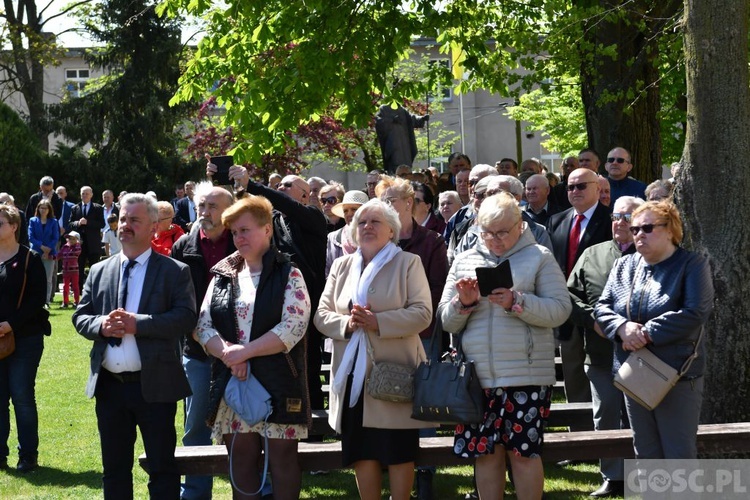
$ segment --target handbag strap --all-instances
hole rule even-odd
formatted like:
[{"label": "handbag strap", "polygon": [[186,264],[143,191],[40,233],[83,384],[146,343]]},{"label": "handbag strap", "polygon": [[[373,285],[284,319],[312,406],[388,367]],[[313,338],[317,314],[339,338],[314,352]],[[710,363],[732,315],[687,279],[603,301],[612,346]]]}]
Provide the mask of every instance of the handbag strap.
[{"label": "handbag strap", "polygon": [[24,275],[21,289],[17,305],[17,309],[20,309],[21,304],[25,290],[26,285],[27,281],[27,271],[30,258],[31,251],[27,250],[24,268]]},{"label": "handbag strap", "polygon": [[[693,351],[683,364],[678,374],[680,378],[688,371],[694,360],[698,358],[698,349],[704,333],[704,328],[702,327],[698,338],[695,343]],[[626,314],[628,321],[632,321],[630,306],[635,284],[642,266],[643,259],[641,255],[635,275],[632,281],[626,305]]]},{"label": "handbag strap", "polygon": [[[439,313],[436,314],[436,319],[431,338],[429,348],[429,352],[427,359],[428,364],[431,364],[432,362],[439,363],[441,362],[441,357],[439,353],[437,359],[434,359],[429,355],[434,352],[434,343],[437,337],[442,339],[443,330],[442,325],[442,320]],[[455,347],[456,351],[455,361],[458,362],[464,361],[465,358],[462,346],[463,332],[454,333],[457,344]]]},{"label": "handbag strap", "polygon": [[363,332],[367,343],[367,352],[373,364],[377,364],[376,363],[374,356],[374,350],[368,335],[367,332]]},{"label": "handbag strap", "polygon": [[698,353],[699,345],[702,339],[704,332],[704,327],[702,327],[698,338],[695,344],[694,349],[692,353],[683,364],[683,365],[679,373],[680,378],[688,371],[694,360],[698,358]]},{"label": "handbag strap", "polygon": [[[373,365],[377,364],[377,361],[375,360],[374,353],[374,349],[370,340],[368,332],[364,332],[364,334],[367,344],[367,352],[370,359]],[[418,353],[418,348],[417,351]],[[428,360],[429,362],[429,357]]]}]

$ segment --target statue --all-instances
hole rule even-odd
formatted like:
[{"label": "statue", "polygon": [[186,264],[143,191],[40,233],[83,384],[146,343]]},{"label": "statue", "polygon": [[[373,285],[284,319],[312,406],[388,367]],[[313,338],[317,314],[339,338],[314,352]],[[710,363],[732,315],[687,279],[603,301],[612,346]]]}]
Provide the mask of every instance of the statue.
[{"label": "statue", "polygon": [[412,114],[399,105],[394,109],[389,105],[385,104],[380,106],[375,118],[375,127],[383,159],[385,171],[392,176],[397,167],[402,164],[412,166],[417,153],[417,146],[414,132],[414,128],[422,128],[429,119],[429,115],[420,116]]}]

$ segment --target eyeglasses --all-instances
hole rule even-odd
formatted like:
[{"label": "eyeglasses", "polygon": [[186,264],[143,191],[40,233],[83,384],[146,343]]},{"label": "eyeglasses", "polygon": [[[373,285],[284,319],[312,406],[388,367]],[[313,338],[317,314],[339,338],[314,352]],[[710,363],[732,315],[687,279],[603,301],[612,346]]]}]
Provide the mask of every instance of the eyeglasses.
[{"label": "eyeglasses", "polygon": [[647,234],[651,234],[655,227],[664,227],[668,225],[667,223],[661,223],[659,224],[645,224],[641,226],[632,226],[629,228],[631,233],[636,237],[641,231]]},{"label": "eyeglasses", "polygon": [[501,240],[509,236],[510,232],[515,226],[519,224],[520,220],[517,220],[508,230],[494,231],[496,232],[486,231],[480,232],[481,237],[486,240],[492,240],[496,239]]},{"label": "eyeglasses", "polygon": [[424,200],[416,197],[414,198],[414,202],[418,204],[419,203],[427,203]]},{"label": "eyeglasses", "polygon": [[472,179],[474,180],[469,180],[468,182],[470,186],[474,186],[478,183],[480,179]]},{"label": "eyeglasses", "polygon": [[374,187],[377,186],[378,182],[366,182],[366,186],[370,187]]},{"label": "eyeglasses", "polygon": [[588,184],[593,184],[598,183],[595,181],[588,181],[590,182],[586,182],[574,184],[567,184],[566,188],[568,192],[571,192],[575,190],[582,191],[586,189]]},{"label": "eyeglasses", "polygon": [[485,192],[476,192],[476,191],[473,193],[473,197],[478,200],[482,200],[486,197]]},{"label": "eyeglasses", "polygon": [[336,204],[338,203],[338,199],[335,197],[328,197],[324,198],[321,198],[320,201],[323,204]]},{"label": "eyeglasses", "polygon": [[[631,222],[632,215],[628,213],[612,213],[610,216],[611,220],[615,222],[618,222],[624,219],[627,224]],[[651,231],[646,231],[649,232]]]},{"label": "eyeglasses", "polygon": [[617,163],[622,164],[628,161],[624,158],[620,157],[608,157],[607,160],[608,163]]}]

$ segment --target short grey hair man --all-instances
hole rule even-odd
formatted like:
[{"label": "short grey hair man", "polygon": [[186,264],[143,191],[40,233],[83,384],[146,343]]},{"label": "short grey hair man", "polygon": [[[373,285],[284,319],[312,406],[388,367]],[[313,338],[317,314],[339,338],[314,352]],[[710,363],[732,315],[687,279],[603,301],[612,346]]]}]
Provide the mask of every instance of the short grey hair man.
[{"label": "short grey hair man", "polygon": [[121,206],[122,207],[141,203],[145,205],[147,210],[148,215],[152,222],[156,223],[158,220],[158,208],[157,201],[149,195],[141,193],[127,193],[120,202]]}]

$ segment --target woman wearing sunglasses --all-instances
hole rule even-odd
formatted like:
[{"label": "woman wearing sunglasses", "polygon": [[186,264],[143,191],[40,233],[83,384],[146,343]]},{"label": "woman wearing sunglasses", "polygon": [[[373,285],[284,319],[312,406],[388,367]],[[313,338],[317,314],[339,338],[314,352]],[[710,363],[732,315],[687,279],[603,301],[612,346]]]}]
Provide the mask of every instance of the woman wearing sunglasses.
[{"label": "woman wearing sunglasses", "polygon": [[[635,253],[634,239],[630,229],[632,212],[638,207],[644,204],[645,200],[630,196],[622,196],[615,201],[611,215],[613,240],[587,247],[576,262],[568,279],[568,289],[573,300],[573,311],[570,318],[571,323],[580,328],[583,334],[586,357],[585,364],[585,372],[589,380],[593,398],[594,425],[596,430],[621,429],[623,394],[613,385],[613,345],[604,335],[595,321],[594,308],[599,299],[615,261],[622,256]],[[603,480],[601,487],[589,495],[596,498],[612,496],[622,496],[624,492],[624,461],[620,458],[609,458],[600,460],[600,470]]]},{"label": "woman wearing sunglasses", "polygon": [[326,217],[327,223],[327,233],[330,233],[344,227],[346,224],[345,220],[337,215],[331,209],[341,201],[345,193],[345,191],[342,185],[337,183],[332,183],[321,188],[319,192],[319,198],[322,209]]},{"label": "woman wearing sunglasses", "polygon": [[646,203],[632,212],[630,231],[634,237],[636,253],[617,260],[595,310],[596,320],[604,334],[615,343],[614,371],[618,370],[631,351],[647,348],[666,363],[678,370],[693,352],[697,343],[699,356],[657,407],[650,411],[628,396],[625,397],[627,411],[634,434],[635,457],[643,459],[680,459],[697,458],[696,437],[703,392],[705,364],[705,348],[700,339],[702,329],[711,314],[714,293],[710,267],[707,258],[679,247],[683,234],[680,214],[672,203],[664,201]]}]

